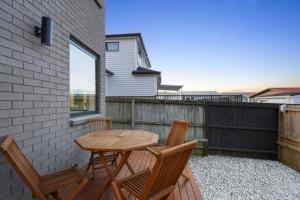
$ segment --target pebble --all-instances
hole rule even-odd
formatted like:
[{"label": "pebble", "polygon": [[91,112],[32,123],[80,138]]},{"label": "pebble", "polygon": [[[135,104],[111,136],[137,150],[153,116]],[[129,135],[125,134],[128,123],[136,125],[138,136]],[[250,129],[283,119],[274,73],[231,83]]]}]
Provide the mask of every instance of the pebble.
[{"label": "pebble", "polygon": [[225,156],[213,155],[205,157],[192,157],[189,162],[192,171],[200,188],[200,190],[205,200],[283,200],[300,200],[300,173],[277,161],[266,160]]}]

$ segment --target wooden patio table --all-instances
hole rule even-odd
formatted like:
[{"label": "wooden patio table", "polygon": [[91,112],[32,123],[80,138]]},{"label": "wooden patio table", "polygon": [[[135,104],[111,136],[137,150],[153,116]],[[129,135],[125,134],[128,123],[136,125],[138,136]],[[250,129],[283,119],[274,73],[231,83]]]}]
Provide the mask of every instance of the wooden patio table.
[{"label": "wooden patio table", "polygon": [[[126,164],[130,172],[133,174],[134,172],[131,166],[128,162],[128,159],[133,150],[138,150],[157,143],[158,141],[158,136],[157,134],[141,130],[109,130],[107,131],[95,132],[87,134],[74,140],[83,150],[97,152],[102,160],[106,171],[109,177],[109,178],[104,185],[99,194],[99,200],[101,197],[108,188],[110,184],[114,181],[116,177],[123,167]],[[105,152],[119,152],[122,157],[119,163],[114,170],[110,169],[104,155]]]}]

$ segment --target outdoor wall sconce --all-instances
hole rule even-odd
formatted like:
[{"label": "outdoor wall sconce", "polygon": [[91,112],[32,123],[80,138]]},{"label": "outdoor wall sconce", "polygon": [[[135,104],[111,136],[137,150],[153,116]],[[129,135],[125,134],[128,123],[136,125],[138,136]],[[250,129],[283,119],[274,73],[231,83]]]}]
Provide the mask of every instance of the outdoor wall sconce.
[{"label": "outdoor wall sconce", "polygon": [[37,26],[35,26],[35,36],[40,37],[41,39],[41,44],[47,46],[51,46],[52,44],[52,31],[53,27],[52,19],[49,17],[42,16],[42,23],[41,28]]}]

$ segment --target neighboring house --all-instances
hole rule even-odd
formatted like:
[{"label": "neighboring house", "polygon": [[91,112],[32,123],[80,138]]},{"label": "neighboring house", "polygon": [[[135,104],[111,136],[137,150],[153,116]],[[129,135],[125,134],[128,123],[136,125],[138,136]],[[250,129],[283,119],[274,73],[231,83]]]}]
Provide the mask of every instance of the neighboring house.
[{"label": "neighboring house", "polygon": [[265,103],[269,103],[288,104],[300,104],[300,88],[269,88],[267,89],[262,91],[255,94],[250,97],[251,101],[252,102]]},{"label": "neighboring house", "polygon": [[161,78],[160,79],[161,72],[151,69],[151,64],[148,57],[146,49],[144,44],[143,39],[140,33],[130,33],[126,34],[122,34],[106,35],[106,72],[107,76],[106,85],[106,96],[129,96],[150,97],[154,97],[157,93],[160,84]]},{"label": "neighboring house", "polygon": [[[74,139],[86,133],[87,129],[86,119],[97,116],[105,115],[105,65],[104,61],[105,51],[105,35],[104,0],[44,0],[40,1],[34,0],[29,1],[1,0],[0,7],[0,142],[3,136],[9,134],[13,136],[37,171],[42,174],[56,171],[70,167],[77,163],[81,165],[88,162],[88,154],[79,149],[74,143]],[[29,200],[33,198],[31,193],[23,183],[0,152],[0,199],[24,199]],[[41,38],[35,37],[35,26],[41,26],[42,15],[51,17],[53,24],[53,37],[51,46],[41,45]]]}]

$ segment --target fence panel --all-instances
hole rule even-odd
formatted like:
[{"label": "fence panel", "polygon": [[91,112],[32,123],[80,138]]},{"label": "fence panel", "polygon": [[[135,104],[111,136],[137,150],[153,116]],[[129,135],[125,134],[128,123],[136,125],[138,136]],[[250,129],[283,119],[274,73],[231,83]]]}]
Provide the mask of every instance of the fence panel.
[{"label": "fence panel", "polygon": [[279,133],[278,146],[279,150],[278,159],[292,168],[296,170],[300,171],[300,105],[289,105],[285,107],[282,108],[283,112],[280,113],[279,118],[280,116]]},{"label": "fence panel", "polygon": [[212,150],[237,151],[244,152],[248,152],[267,155],[268,158],[276,159],[277,155],[277,147],[276,143],[278,134],[278,105],[268,104],[255,104],[251,103],[235,104],[221,104],[208,104],[205,111],[206,129],[206,133],[208,140],[208,148]]}]

